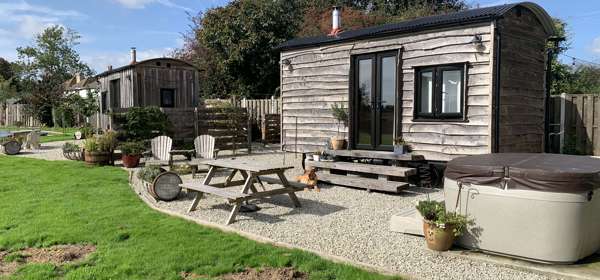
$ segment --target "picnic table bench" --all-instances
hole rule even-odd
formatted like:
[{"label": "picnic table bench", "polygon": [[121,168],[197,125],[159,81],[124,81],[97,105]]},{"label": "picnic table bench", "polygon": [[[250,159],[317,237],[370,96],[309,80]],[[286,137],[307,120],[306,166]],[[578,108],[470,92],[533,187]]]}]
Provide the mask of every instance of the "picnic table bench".
[{"label": "picnic table bench", "polygon": [[[194,211],[205,193],[218,196],[226,199],[234,206],[225,224],[233,223],[243,203],[252,199],[256,199],[270,197],[276,195],[288,195],[295,207],[302,207],[295,193],[296,192],[304,189],[306,185],[296,182],[292,183],[288,181],[284,174],[285,170],[293,168],[292,166],[287,166],[260,162],[255,160],[231,158],[231,159],[206,160],[202,163],[209,166],[209,170],[203,182],[201,183],[194,182],[181,184],[182,188],[195,192],[196,195],[188,210],[189,212]],[[224,169],[231,170],[224,183],[211,183],[218,169]],[[263,182],[271,184],[281,185],[281,187],[267,190],[263,187],[263,191],[258,191],[255,185],[256,183],[263,184]],[[239,172],[244,180],[233,180],[235,175]],[[236,191],[231,188],[237,186],[242,186],[240,191]],[[275,175],[273,178],[265,175]]]}]

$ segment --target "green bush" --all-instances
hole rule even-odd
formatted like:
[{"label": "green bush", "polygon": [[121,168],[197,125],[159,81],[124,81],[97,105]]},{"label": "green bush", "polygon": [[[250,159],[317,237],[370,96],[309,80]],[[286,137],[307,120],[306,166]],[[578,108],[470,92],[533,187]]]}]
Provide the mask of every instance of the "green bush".
[{"label": "green bush", "polygon": [[141,142],[133,141],[131,142],[126,142],[120,145],[119,148],[123,154],[128,155],[140,155],[145,151],[145,147],[143,143]]},{"label": "green bush", "polygon": [[81,148],[76,144],[68,142],[66,142],[63,146],[62,148],[63,152],[67,153],[72,152],[77,152],[81,151]]},{"label": "green bush", "polygon": [[157,107],[135,107],[129,109],[123,118],[117,118],[123,131],[124,137],[129,141],[137,141],[150,139],[160,135],[164,135],[168,132],[169,122],[166,114]]},{"label": "green bush", "polygon": [[87,124],[79,128],[79,130],[81,133],[83,138],[88,138],[93,137],[94,131],[95,130],[91,125]]},{"label": "green bush", "polygon": [[137,177],[142,180],[148,182],[153,182],[156,177],[162,173],[162,171],[160,167],[156,166],[147,166],[143,168],[138,172]]},{"label": "green bush", "polygon": [[110,152],[114,150],[116,145],[116,132],[110,131],[102,135],[98,135],[87,138],[84,143],[84,147],[87,152]]}]

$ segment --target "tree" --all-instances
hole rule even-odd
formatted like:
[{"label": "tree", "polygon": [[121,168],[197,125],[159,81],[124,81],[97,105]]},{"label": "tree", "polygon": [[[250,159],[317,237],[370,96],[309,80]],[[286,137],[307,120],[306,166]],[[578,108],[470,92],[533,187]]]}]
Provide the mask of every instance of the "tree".
[{"label": "tree", "polygon": [[11,79],[14,75],[13,67],[12,64],[5,59],[1,57],[0,58],[0,78],[1,78],[6,81],[7,80]]},{"label": "tree", "polygon": [[336,5],[342,6],[343,29],[348,30],[397,21],[420,16],[436,14],[465,9],[467,6],[463,0],[289,0],[235,0],[223,7],[211,9],[202,14],[191,17],[190,32],[184,36],[185,44],[181,50],[177,50],[174,55],[192,63],[200,69],[201,91],[203,96],[218,97],[227,97],[233,95],[249,97],[260,97],[273,94],[279,85],[279,51],[274,48],[281,43],[292,38],[328,34],[331,27],[331,6]]},{"label": "tree", "polygon": [[64,97],[64,93],[63,82],[71,78],[77,73],[87,76],[93,75],[92,70],[84,63],[80,59],[79,55],[75,49],[80,37],[78,33],[70,29],[56,25],[47,28],[35,37],[35,44],[32,46],[16,48],[19,56],[18,64],[20,68],[20,77],[23,88],[27,93],[24,98],[32,112],[40,121],[47,125],[53,125],[57,117],[53,114],[54,108],[60,104]]},{"label": "tree", "polygon": [[206,52],[212,57],[208,61],[212,63],[210,70],[215,72],[218,81],[214,81],[217,89],[223,89],[222,93],[250,97],[255,97],[272,94],[279,82],[278,77],[278,51],[273,49],[294,35],[299,16],[288,12],[289,6],[283,4],[293,5],[293,1],[251,0],[240,0],[232,2],[226,6],[207,11],[199,20],[199,28],[196,32],[196,38],[199,44],[206,48]]}]

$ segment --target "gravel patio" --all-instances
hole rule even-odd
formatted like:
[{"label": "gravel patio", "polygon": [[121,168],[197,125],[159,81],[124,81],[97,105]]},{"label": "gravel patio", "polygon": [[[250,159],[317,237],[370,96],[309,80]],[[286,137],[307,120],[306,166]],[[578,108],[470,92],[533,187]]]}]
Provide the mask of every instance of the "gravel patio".
[{"label": "gravel patio", "polygon": [[[422,238],[389,231],[389,217],[403,208],[414,206],[417,201],[425,199],[432,190],[413,187],[399,195],[394,195],[341,187],[322,185],[320,192],[304,191],[297,193],[303,208],[293,208],[288,196],[276,196],[271,199],[252,201],[262,209],[253,213],[240,213],[235,223],[228,226],[238,231],[260,236],[272,240],[346,259],[376,267],[383,271],[405,275],[412,278],[425,279],[555,279],[548,276],[480,261],[471,260],[457,255],[436,253],[427,249]],[[221,224],[227,219],[231,206],[222,199],[209,195],[202,199],[197,210],[190,213],[186,212],[194,195],[182,194],[180,198],[171,202],[147,200],[156,207],[190,217],[195,220]],[[290,164],[296,167],[285,172],[289,180],[302,173],[300,155],[286,154],[272,150],[253,151],[252,155],[240,155],[236,157],[249,157],[256,160]],[[145,193],[140,184],[134,184],[137,193]],[[184,181],[192,180],[191,175],[185,175]],[[194,180],[201,181],[203,177],[197,176]],[[225,177],[219,177],[218,180],[224,181]]]},{"label": "gravel patio", "polygon": [[[399,274],[418,279],[561,279],[551,274],[522,269],[530,265],[514,265],[508,260],[497,262],[498,258],[480,254],[476,257],[464,257],[464,251],[437,253],[426,249],[423,238],[389,231],[389,217],[404,208],[414,206],[417,201],[425,199],[432,190],[413,187],[401,194],[394,195],[341,187],[322,185],[320,192],[310,191],[302,191],[297,193],[303,208],[293,208],[288,196],[276,196],[271,199],[252,201],[262,209],[253,213],[239,213],[236,222],[226,227],[232,230],[262,237],[266,239],[346,259],[359,264],[375,267],[380,271]],[[223,225],[232,207],[223,200],[209,195],[201,200],[197,211],[186,213],[193,197],[184,193],[177,200],[170,202],[155,201],[150,199],[138,180],[134,179],[132,186],[143,199],[157,209],[183,216],[201,223],[206,222]],[[285,172],[289,179],[301,174],[301,156],[277,151],[277,146],[265,149],[255,149],[252,155],[236,155],[236,157],[248,157],[256,160],[290,164],[296,167]],[[53,160],[63,159],[60,148],[64,142],[52,142],[44,145],[42,149],[34,151],[25,151],[22,156]],[[191,175],[184,175],[184,181],[192,180]],[[193,180],[202,181],[202,173]],[[224,180],[223,176],[214,180]]]}]

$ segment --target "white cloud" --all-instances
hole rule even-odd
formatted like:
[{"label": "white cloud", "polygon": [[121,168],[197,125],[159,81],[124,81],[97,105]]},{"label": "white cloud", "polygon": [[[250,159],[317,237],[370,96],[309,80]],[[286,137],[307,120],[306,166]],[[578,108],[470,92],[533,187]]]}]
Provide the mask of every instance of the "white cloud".
[{"label": "white cloud", "polygon": [[597,37],[592,41],[591,50],[594,53],[600,55],[600,37]]},{"label": "white cloud", "polygon": [[87,16],[75,10],[63,10],[50,8],[42,5],[34,5],[22,0],[9,3],[0,3],[0,39],[0,56],[12,59],[16,58],[15,47],[26,44],[37,34],[47,27],[54,25],[63,25],[63,20],[77,18],[78,20]]},{"label": "white cloud", "polygon": [[114,0],[118,3],[122,5],[127,8],[134,9],[141,9],[146,7],[147,5],[152,4],[158,4],[171,8],[175,8],[187,11],[192,11],[192,9],[175,3],[173,0]]}]

